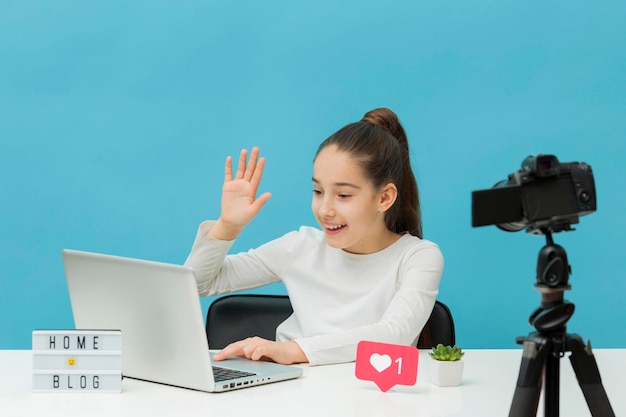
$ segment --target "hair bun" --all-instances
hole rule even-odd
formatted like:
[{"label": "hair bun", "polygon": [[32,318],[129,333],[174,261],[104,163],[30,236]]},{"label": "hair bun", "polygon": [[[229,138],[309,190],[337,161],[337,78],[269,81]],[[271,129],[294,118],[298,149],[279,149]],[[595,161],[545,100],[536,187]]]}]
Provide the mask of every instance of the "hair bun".
[{"label": "hair bun", "polygon": [[368,112],[363,116],[362,121],[384,129],[398,139],[405,139],[405,133],[396,114],[391,110],[387,108],[377,108]]}]

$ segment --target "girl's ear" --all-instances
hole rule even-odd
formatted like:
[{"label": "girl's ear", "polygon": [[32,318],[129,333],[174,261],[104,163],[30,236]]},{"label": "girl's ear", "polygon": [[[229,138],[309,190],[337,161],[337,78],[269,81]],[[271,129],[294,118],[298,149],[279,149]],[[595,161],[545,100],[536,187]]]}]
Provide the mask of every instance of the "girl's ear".
[{"label": "girl's ear", "polygon": [[396,185],[392,183],[389,183],[383,186],[379,198],[379,204],[378,211],[383,212],[387,211],[395,202],[398,195],[398,191]]}]

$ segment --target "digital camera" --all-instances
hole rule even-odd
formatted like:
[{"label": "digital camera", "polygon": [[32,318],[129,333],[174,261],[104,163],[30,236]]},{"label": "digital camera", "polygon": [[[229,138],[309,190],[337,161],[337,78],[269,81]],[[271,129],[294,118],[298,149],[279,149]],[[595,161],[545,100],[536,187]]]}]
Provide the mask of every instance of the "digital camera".
[{"label": "digital camera", "polygon": [[547,231],[552,232],[571,230],[571,224],[578,223],[579,217],[594,212],[596,208],[596,194],[593,174],[591,166],[582,162],[560,163],[554,155],[541,154],[537,156],[529,156],[522,163],[521,169],[509,175],[507,180],[500,181],[490,189],[472,191],[472,227],[495,225],[500,229],[513,232],[525,229],[530,233],[542,234]]}]

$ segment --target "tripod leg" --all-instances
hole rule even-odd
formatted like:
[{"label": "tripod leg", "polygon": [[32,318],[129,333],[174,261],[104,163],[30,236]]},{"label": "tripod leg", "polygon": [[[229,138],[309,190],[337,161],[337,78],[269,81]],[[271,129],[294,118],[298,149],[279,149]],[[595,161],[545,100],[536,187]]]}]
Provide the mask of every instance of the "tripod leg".
[{"label": "tripod leg", "polygon": [[585,347],[580,336],[574,334],[569,341],[571,354],[570,361],[592,416],[597,417],[615,417],[614,413],[602,383],[597,363],[591,349],[590,343]]},{"label": "tripod leg", "polygon": [[548,354],[547,344],[545,340],[532,340],[532,337],[524,340],[521,366],[515,391],[509,415],[509,417],[527,417],[536,416],[542,385],[542,379],[547,352]]},{"label": "tripod leg", "polygon": [[546,355],[545,374],[544,404],[545,416],[548,417],[552,417],[559,416],[560,394],[560,358],[553,353]]}]

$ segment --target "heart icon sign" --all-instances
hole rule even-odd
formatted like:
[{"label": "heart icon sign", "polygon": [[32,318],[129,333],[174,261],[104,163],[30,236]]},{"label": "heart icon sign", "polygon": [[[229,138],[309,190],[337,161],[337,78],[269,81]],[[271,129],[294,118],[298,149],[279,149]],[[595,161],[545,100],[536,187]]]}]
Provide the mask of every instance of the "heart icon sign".
[{"label": "heart icon sign", "polygon": [[391,365],[392,361],[391,357],[388,355],[382,355],[375,353],[371,355],[369,360],[371,364],[378,373],[382,372],[388,368]]},{"label": "heart icon sign", "polygon": [[396,385],[403,385],[410,386],[415,385],[417,377],[417,372],[419,353],[418,349],[414,346],[389,344],[370,341],[360,341],[357,345],[357,351],[355,369],[355,375],[358,379],[374,382],[384,393]]}]

